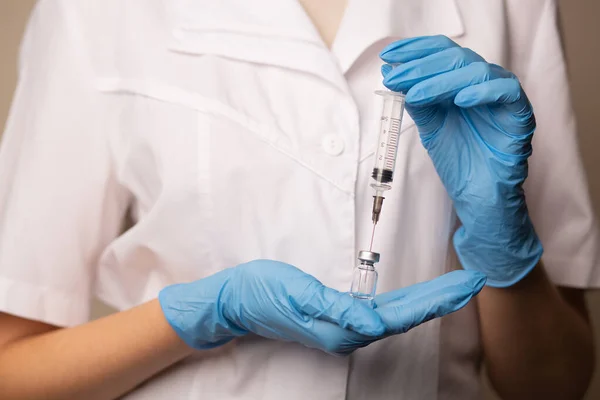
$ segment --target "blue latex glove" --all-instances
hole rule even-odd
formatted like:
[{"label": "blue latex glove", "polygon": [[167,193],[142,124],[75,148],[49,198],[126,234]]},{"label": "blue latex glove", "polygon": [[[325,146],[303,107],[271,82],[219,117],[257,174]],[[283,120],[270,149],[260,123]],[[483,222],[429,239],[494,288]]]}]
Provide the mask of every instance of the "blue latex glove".
[{"label": "blue latex glove", "polygon": [[426,148],[445,187],[454,203],[455,208],[462,225],[454,235],[454,244],[463,268],[483,271],[488,277],[488,286],[505,287],[516,283],[532,270],[540,260],[543,250],[528,214],[522,185],[528,174],[528,158],[532,151],[531,141],[536,125],[533,110],[516,76],[499,66],[487,63],[483,58],[469,49],[463,48],[444,36],[414,38],[393,43],[383,50],[380,57],[387,63],[382,68],[385,86],[394,91],[406,93],[406,108],[418,127],[422,143]]},{"label": "blue latex glove", "polygon": [[197,349],[207,349],[224,344],[236,337],[252,333],[271,339],[297,342],[312,348],[317,348],[332,354],[346,354],[390,335],[405,332],[409,329],[433,318],[443,316],[464,306],[484,286],[485,276],[479,272],[459,271],[445,275],[435,280],[381,295],[376,298],[377,309],[370,308],[363,302],[324,286],[313,277],[290,265],[274,261],[258,260],[221,271],[209,277],[190,283],[173,285],[162,290],[159,295],[159,301],[167,320],[180,337],[190,346]]}]

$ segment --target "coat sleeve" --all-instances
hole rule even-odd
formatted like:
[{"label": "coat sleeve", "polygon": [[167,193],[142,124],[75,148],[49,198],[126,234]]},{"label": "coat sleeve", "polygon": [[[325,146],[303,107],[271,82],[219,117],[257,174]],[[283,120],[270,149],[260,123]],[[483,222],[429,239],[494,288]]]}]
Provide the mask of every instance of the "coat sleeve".
[{"label": "coat sleeve", "polygon": [[130,195],[116,181],[111,158],[110,131],[103,120],[104,100],[93,88],[91,71],[83,36],[73,11],[58,0],[43,0],[38,3],[30,19],[21,49],[19,80],[0,149],[0,311],[60,326],[70,326],[87,321],[96,265],[103,250],[119,233]]},{"label": "coat sleeve", "polygon": [[521,82],[535,110],[537,125],[533,146],[533,154],[530,159],[529,177],[526,182],[525,189],[530,214],[545,249],[543,261],[551,279],[557,285],[580,288],[600,287],[599,254],[599,234],[588,190],[586,178],[578,148],[576,123],[571,104],[565,62],[558,29],[556,3],[550,0],[545,2],[528,56],[528,64]]}]

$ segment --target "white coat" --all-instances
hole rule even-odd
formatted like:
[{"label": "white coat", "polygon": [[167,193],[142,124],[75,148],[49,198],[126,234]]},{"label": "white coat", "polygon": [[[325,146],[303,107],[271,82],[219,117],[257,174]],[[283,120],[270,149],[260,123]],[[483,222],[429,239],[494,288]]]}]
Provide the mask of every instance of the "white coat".
[{"label": "white coat", "polygon": [[[261,257],[292,263],[335,289],[348,291],[357,252],[369,245],[372,194],[369,184],[379,115],[374,90],[381,89],[379,50],[395,39],[441,33],[518,74],[534,106],[538,123],[526,192],[531,215],[544,244],[546,268],[555,284],[582,288],[600,285],[597,233],[576,144],[576,135],[553,0],[380,0],[350,0],[331,52],[323,43],[301,6],[294,0],[88,0],[40,0],[23,41],[19,83],[0,155],[0,311],[65,327],[87,322],[90,297],[97,296],[122,311],[153,298],[166,285],[203,278],[221,269]],[[247,336],[221,356],[203,360],[191,357],[127,395],[125,399],[336,399],[478,399],[481,354],[474,303],[463,311],[358,351],[352,357],[338,358],[297,345]],[[373,249],[381,253],[379,292],[428,280],[458,266],[449,241],[457,223],[451,203],[420,141],[414,124],[407,115],[402,128],[394,187],[387,196]],[[127,210],[132,215],[133,227],[120,233]]]}]

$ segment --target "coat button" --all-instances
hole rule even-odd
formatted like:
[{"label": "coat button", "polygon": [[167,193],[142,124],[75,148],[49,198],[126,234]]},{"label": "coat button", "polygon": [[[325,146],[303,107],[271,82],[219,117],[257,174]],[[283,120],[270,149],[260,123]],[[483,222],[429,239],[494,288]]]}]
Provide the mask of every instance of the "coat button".
[{"label": "coat button", "polygon": [[344,150],[344,142],[342,138],[338,135],[334,134],[327,134],[322,140],[322,147],[324,151],[328,154],[332,156],[337,156],[341,154]]}]

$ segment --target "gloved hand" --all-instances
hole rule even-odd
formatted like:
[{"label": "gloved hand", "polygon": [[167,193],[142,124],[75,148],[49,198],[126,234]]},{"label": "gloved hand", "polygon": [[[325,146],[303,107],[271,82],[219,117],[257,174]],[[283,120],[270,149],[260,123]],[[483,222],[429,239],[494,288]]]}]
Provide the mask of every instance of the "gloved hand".
[{"label": "gloved hand", "polygon": [[531,271],[541,258],[543,249],[529,217],[522,185],[528,174],[528,158],[532,151],[531,141],[536,125],[533,110],[516,76],[499,66],[487,63],[482,57],[467,48],[463,48],[444,36],[408,39],[393,43],[384,49],[380,56],[387,63],[382,68],[385,86],[394,91],[406,93],[406,108],[418,127],[421,140],[452,200],[462,225],[454,235],[454,244],[464,269],[483,271],[488,277],[488,286],[505,287],[514,284]]},{"label": "gloved hand", "polygon": [[236,337],[251,333],[272,339],[296,342],[334,354],[346,354],[390,335],[405,332],[409,329],[433,318],[442,316],[459,309],[482,289],[486,277],[481,273],[466,271],[457,271],[428,282],[378,296],[375,302],[379,305],[375,310],[346,293],[341,293],[323,285],[313,277],[290,265],[274,261],[258,260],[227,269],[195,282],[170,286],[160,292],[159,301],[167,320],[180,337],[190,346],[197,349],[208,349],[224,344]]}]

